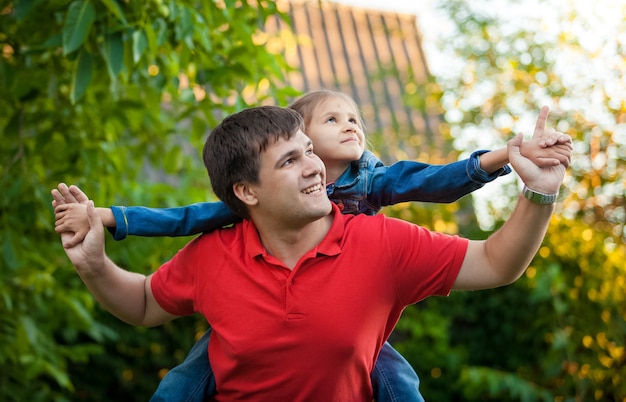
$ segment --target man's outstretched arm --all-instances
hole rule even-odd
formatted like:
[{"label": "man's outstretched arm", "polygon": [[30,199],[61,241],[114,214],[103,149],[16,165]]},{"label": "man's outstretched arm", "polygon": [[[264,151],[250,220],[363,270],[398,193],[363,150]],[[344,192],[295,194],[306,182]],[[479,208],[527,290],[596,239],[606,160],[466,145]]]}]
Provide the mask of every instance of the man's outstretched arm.
[{"label": "man's outstretched arm", "polygon": [[[514,282],[522,275],[541,245],[555,207],[554,202],[542,204],[520,195],[516,207],[508,221],[495,233],[484,241],[470,241],[464,261],[454,286],[458,290],[469,290],[493,288]],[[520,148],[524,139],[519,135],[508,142],[509,160],[525,185],[532,193],[557,195],[564,177],[565,165],[539,167],[521,154]],[[555,132],[546,128],[548,111],[545,107],[539,115],[535,129],[535,137],[545,132]]]},{"label": "man's outstretched arm", "polygon": [[168,313],[159,306],[153,296],[150,285],[151,277],[136,273],[127,271],[119,267],[106,256],[104,245],[104,231],[101,219],[95,211],[94,205],[82,191],[75,186],[68,187],[61,183],[58,190],[52,190],[53,200],[53,206],[62,203],[81,203],[86,205],[89,226],[89,230],[82,241],[73,245],[74,234],[70,232],[61,232],[61,238],[66,254],[74,266],[77,273],[97,301],[107,310],[120,319],[132,325],[153,326],[167,322],[177,317]]}]

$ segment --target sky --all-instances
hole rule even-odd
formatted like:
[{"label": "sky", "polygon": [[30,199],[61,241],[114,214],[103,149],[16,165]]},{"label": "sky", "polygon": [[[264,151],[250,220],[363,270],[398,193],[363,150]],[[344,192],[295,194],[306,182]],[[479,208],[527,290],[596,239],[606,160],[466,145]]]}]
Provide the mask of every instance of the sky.
[{"label": "sky", "polygon": [[[474,2],[476,4],[487,4],[488,8],[484,8],[485,13],[498,15],[502,18],[517,22],[524,21],[525,18],[540,18],[548,23],[552,20],[556,20],[558,13],[565,12],[572,10],[581,17],[570,26],[572,33],[582,40],[584,45],[591,48],[598,47],[606,36],[618,34],[625,36],[626,32],[617,32],[618,26],[626,17],[626,0],[526,0],[522,1],[502,0]],[[340,3],[361,7],[402,12],[416,15],[419,28],[423,35],[425,50],[435,76],[444,70],[443,65],[439,60],[441,56],[439,50],[435,46],[436,38],[446,33],[451,27],[450,23],[442,13],[437,10],[437,4],[444,0],[330,0]],[[556,25],[551,28],[557,29]]]}]

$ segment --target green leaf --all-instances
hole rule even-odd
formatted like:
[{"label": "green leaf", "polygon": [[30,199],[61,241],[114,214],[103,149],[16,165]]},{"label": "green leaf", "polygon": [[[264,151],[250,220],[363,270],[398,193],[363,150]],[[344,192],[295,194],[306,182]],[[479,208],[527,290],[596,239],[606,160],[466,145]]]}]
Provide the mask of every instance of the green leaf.
[{"label": "green leaf", "polygon": [[43,366],[44,371],[54,378],[58,384],[64,388],[69,389],[71,392],[74,389],[72,384],[66,371],[65,372],[65,367],[58,367],[51,363],[45,362]]},{"label": "green leaf", "polygon": [[162,164],[166,172],[172,174],[179,172],[183,164],[183,160],[185,156],[179,146],[175,146],[163,155]]},{"label": "green leaf", "polygon": [[75,63],[75,69],[73,74],[70,97],[72,104],[76,104],[81,99],[90,83],[93,75],[93,56],[83,49],[80,53],[78,58]]},{"label": "green leaf", "polygon": [[43,50],[51,49],[53,48],[57,48],[63,45],[62,38],[62,32],[58,32],[58,34],[53,35],[49,35],[45,41],[38,43],[28,47],[28,48],[23,50],[25,54],[33,54],[37,53],[38,54]]},{"label": "green leaf", "polygon": [[153,23],[153,28],[156,32],[156,42],[157,46],[162,46],[167,40],[167,24],[164,19],[160,18],[157,18]]},{"label": "green leaf", "polygon": [[36,345],[39,332],[37,326],[31,316],[25,316],[20,318],[20,324],[22,325],[22,329],[28,340],[31,345]]},{"label": "green leaf", "polygon": [[92,324],[93,320],[91,313],[88,309],[86,309],[82,302],[74,297],[65,297],[65,302],[69,310],[74,312],[74,316],[76,320],[75,325],[83,327],[88,327]]},{"label": "green leaf", "polygon": [[210,26],[202,15],[198,13],[194,13],[195,21],[193,28],[195,32],[194,36],[200,43],[209,54],[213,52],[213,46],[211,42]]},{"label": "green leaf", "polygon": [[116,79],[123,67],[124,51],[122,36],[120,33],[113,33],[106,36],[102,50],[102,54],[107,65],[107,69],[112,80]]},{"label": "green leaf", "polygon": [[127,25],[127,22],[123,12],[116,0],[102,0],[102,2],[109,11],[116,16],[116,17],[122,24]]},{"label": "green leaf", "polygon": [[140,60],[143,53],[147,47],[148,44],[147,39],[143,30],[137,30],[132,33],[133,43],[133,62],[136,63]]},{"label": "green leaf", "polygon": [[2,253],[3,259],[7,267],[13,269],[18,268],[19,264],[15,254],[15,249],[12,240],[12,236],[6,236],[3,241],[2,248]]},{"label": "green leaf", "polygon": [[13,15],[15,16],[16,20],[21,21],[28,17],[32,9],[36,7],[42,0],[31,0],[29,1],[18,1],[14,3]]},{"label": "green leaf", "polygon": [[11,86],[13,82],[15,73],[13,66],[8,63],[4,62],[0,62],[0,88],[4,94],[8,94],[9,92],[8,90]]},{"label": "green leaf", "polygon": [[62,31],[64,56],[78,49],[85,41],[95,20],[95,10],[91,2],[79,0],[72,3],[68,10],[65,23]]},{"label": "green leaf", "polygon": [[144,31],[146,38],[148,46],[148,51],[153,54],[156,53],[157,47],[157,34],[154,29],[153,25],[149,24],[145,24]]},{"label": "green leaf", "polygon": [[191,40],[193,33],[193,27],[194,23],[190,9],[183,5],[180,5],[178,10],[179,12],[179,16],[175,27],[176,41],[185,41],[190,48],[193,48],[193,43]]}]

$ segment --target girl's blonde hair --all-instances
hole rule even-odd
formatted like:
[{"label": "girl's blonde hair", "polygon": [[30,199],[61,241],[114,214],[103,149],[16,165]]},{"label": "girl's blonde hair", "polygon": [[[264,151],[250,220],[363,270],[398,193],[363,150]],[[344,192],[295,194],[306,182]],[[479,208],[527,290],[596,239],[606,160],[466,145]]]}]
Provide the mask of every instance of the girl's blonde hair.
[{"label": "girl's blonde hair", "polygon": [[358,117],[358,123],[361,129],[365,132],[365,126],[358,106],[352,97],[345,93],[337,91],[325,89],[318,90],[309,92],[299,98],[290,105],[288,107],[298,112],[303,117],[305,128],[309,125],[313,115],[313,112],[317,105],[330,98],[340,98],[351,104],[356,112]]}]

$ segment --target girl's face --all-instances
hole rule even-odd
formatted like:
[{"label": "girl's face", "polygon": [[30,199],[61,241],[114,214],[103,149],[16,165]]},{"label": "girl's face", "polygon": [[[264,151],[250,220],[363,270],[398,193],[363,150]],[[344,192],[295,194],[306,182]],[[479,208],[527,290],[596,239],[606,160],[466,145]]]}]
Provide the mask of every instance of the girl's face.
[{"label": "girl's face", "polygon": [[313,110],[312,115],[306,128],[306,133],[313,141],[314,152],[320,157],[325,164],[329,172],[334,171],[338,173],[342,172],[349,166],[350,162],[360,159],[365,148],[365,136],[359,120],[358,110],[348,101],[340,97],[332,96],[319,103]]}]

